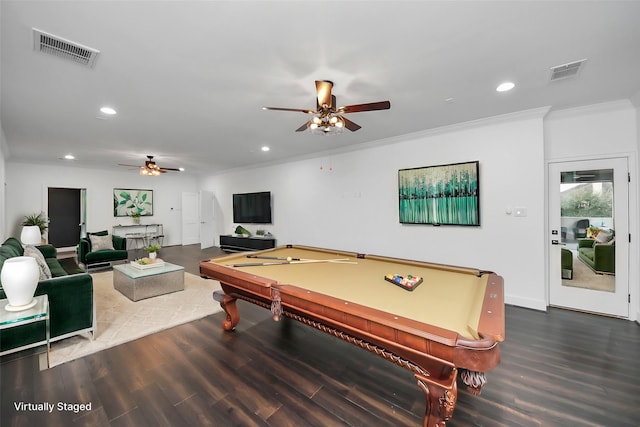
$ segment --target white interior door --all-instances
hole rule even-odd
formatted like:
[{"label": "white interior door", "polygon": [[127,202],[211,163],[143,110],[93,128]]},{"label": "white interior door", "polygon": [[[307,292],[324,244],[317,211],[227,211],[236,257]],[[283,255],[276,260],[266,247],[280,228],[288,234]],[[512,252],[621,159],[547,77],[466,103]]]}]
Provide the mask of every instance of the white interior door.
[{"label": "white interior door", "polygon": [[206,191],[200,191],[200,238],[201,248],[203,249],[214,246],[214,238],[215,240],[214,231],[214,196],[212,192]]},{"label": "white interior door", "polygon": [[198,193],[184,192],[182,194],[182,244],[185,245],[196,244],[200,242],[199,229],[199,197]]},{"label": "white interior door", "polygon": [[[629,236],[628,225],[629,203],[628,162],[626,158],[553,163],[549,163],[549,265],[550,305],[621,317],[629,317],[629,294],[628,271]],[[598,237],[592,233],[603,233]],[[597,263],[593,262],[594,257],[598,259]],[[580,247],[593,250],[586,251]],[[583,259],[592,260],[587,263]],[[563,254],[565,259],[563,268]]]}]

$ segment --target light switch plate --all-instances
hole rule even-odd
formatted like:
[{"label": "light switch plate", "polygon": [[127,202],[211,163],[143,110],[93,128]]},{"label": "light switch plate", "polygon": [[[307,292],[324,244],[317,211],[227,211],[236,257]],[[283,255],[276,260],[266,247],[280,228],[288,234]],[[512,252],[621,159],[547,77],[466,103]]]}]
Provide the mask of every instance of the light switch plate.
[{"label": "light switch plate", "polygon": [[527,208],[525,207],[516,207],[512,210],[514,211],[514,216],[517,217],[526,217],[527,215]]}]

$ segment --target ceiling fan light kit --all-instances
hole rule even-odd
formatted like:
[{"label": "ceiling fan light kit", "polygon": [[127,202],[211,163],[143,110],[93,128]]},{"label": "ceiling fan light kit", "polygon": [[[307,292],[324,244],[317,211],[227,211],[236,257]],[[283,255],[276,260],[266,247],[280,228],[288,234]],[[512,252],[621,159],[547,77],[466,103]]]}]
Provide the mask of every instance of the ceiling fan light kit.
[{"label": "ceiling fan light kit", "polygon": [[330,114],[325,115],[319,115],[314,117],[309,123],[304,125],[310,129],[311,133],[324,135],[331,134],[338,134],[343,132],[344,128],[344,119],[338,115]]},{"label": "ceiling fan light kit", "polygon": [[140,175],[147,176],[159,176],[161,172],[157,169],[144,166],[140,166]]},{"label": "ceiling fan light kit", "polygon": [[123,164],[119,164],[119,166],[132,167],[139,168],[139,174],[143,176],[158,176],[163,173],[171,171],[176,171],[180,172],[184,171],[184,168],[169,168],[159,167],[153,159],[155,157],[148,155],[146,160],[144,166],[131,165]]},{"label": "ceiling fan light kit", "polygon": [[333,82],[326,80],[315,81],[317,96],[317,109],[315,110],[275,107],[263,107],[264,110],[289,111],[300,112],[314,115],[314,117],[301,126],[295,131],[300,132],[308,129],[314,134],[326,135],[342,133],[345,128],[353,132],[362,127],[341,115],[343,114],[370,111],[390,109],[390,102],[388,101],[352,105],[336,108],[336,97],[330,93],[333,86]]}]

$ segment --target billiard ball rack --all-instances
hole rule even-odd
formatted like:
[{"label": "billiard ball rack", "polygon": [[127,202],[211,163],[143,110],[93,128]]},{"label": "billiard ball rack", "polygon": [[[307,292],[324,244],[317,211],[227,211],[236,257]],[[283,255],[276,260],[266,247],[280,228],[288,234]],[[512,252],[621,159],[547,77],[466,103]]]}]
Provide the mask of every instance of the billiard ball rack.
[{"label": "billiard ball rack", "polygon": [[405,290],[412,291],[419,285],[423,282],[423,278],[418,276],[414,276],[410,274],[405,275],[397,274],[388,274],[383,278],[387,281],[396,285]]}]

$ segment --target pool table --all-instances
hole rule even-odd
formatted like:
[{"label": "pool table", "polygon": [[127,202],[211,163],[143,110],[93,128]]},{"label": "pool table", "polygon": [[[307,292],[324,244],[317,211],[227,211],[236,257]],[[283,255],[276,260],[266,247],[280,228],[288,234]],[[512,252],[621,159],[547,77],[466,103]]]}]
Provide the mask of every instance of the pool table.
[{"label": "pool table", "polygon": [[[271,309],[275,321],[282,316],[292,318],[372,352],[412,372],[427,400],[423,426],[443,426],[453,414],[457,397],[457,381],[462,382],[472,393],[479,393],[486,380],[484,373],[496,367],[500,361],[499,342],[504,340],[505,325],[503,283],[502,277],[492,272],[475,269],[326,249],[289,245],[263,251],[239,253],[200,262],[201,277],[219,280],[222,290],[214,293],[214,299],[220,303],[226,314],[223,330],[232,331],[240,320],[235,300],[240,299]],[[410,275],[424,280],[410,291],[384,279],[387,274]]]}]

